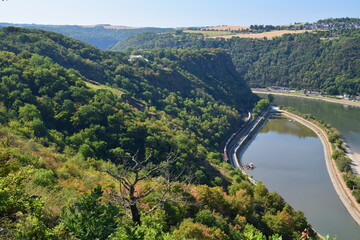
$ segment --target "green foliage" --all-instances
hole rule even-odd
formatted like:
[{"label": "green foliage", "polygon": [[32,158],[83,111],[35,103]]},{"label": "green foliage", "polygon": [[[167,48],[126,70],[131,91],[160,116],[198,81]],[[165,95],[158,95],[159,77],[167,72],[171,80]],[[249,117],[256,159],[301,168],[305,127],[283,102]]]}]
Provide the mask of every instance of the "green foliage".
[{"label": "green foliage", "polygon": [[[219,143],[225,140],[241,117],[239,111],[250,107],[256,98],[245,84],[237,81],[238,77],[229,57],[222,51],[205,50],[197,51],[162,50],[151,52],[138,52],[148,59],[145,68],[129,61],[127,53],[116,53],[104,52],[73,40],[54,34],[40,31],[30,30],[6,28],[2,30],[4,37],[0,43],[0,48],[6,49],[10,46],[15,53],[1,51],[0,58],[3,63],[1,79],[0,97],[8,124],[13,132],[28,138],[34,138],[43,145],[52,146],[61,151],[68,147],[85,158],[107,159],[118,163],[121,156],[139,151],[141,158],[146,154],[152,154],[152,161],[159,162],[166,158],[166,153],[174,149],[182,152],[180,164],[195,165],[204,161],[209,152],[216,152],[219,148]],[[117,85],[119,79],[128,79],[132,87],[125,89],[102,88],[97,91],[88,88],[81,79],[95,78],[98,82],[108,81]],[[57,39],[50,52],[30,47],[45,42],[51,42]],[[211,183],[208,171],[203,171],[204,175],[198,172],[198,181],[202,183]],[[166,70],[158,61],[166,56],[171,62],[174,69]],[[12,42],[11,39],[20,35],[35,39],[31,42]],[[222,158],[213,154],[210,158],[218,162]],[[92,53],[90,58],[85,58],[85,52]],[[68,65],[77,70],[68,70]],[[67,50],[69,46],[73,47],[72,51]],[[143,98],[148,103],[138,100]],[[67,53],[69,58],[63,58]],[[203,68],[197,69],[200,64]],[[96,89],[96,85],[91,86]]]},{"label": "green foliage", "polygon": [[36,217],[31,215],[27,215],[27,216],[22,218],[17,224],[16,227],[17,227],[16,232],[16,238],[19,239],[34,239],[45,240],[51,238],[49,233],[51,232],[49,230],[43,221]]},{"label": "green foliage", "polygon": [[94,153],[90,146],[87,144],[82,144],[79,148],[79,152],[85,159],[89,157],[93,157],[94,155]]},{"label": "green foliage", "polygon": [[242,182],[231,185],[229,189],[229,192],[231,195],[235,195],[238,190],[242,189],[246,190],[249,195],[253,196],[254,194],[254,190],[252,184],[246,181],[242,181]]},{"label": "green foliage", "polygon": [[229,232],[229,227],[227,221],[219,215],[218,214],[214,214],[209,210],[205,209],[197,213],[195,217],[195,221],[205,225],[209,227],[218,228],[224,232],[227,233]]},{"label": "green foliage", "polygon": [[331,143],[335,143],[340,137],[338,134],[334,133],[328,135],[328,139]]},{"label": "green foliage", "polygon": [[196,221],[205,225],[212,227],[216,225],[216,219],[215,217],[210,210],[206,209],[207,210],[203,210],[197,213],[195,217],[195,221]]},{"label": "green foliage", "polygon": [[[209,38],[205,39],[203,35],[188,33],[183,33],[176,35],[170,33],[164,34],[142,34],[136,35],[115,45],[112,49],[124,49],[131,47],[151,49],[158,48],[220,48],[228,50],[238,71],[240,72],[242,78],[246,80],[251,87],[266,87],[274,85],[303,89],[313,90],[316,89],[332,95],[347,93],[354,95],[358,95],[360,91],[360,70],[356,56],[358,56],[360,50],[359,45],[360,37],[358,29],[351,28],[347,30],[333,31],[308,32],[301,34],[286,34],[271,40],[253,39],[234,37],[229,39],[215,38]],[[342,35],[338,38],[333,36]]]},{"label": "green foliage", "polygon": [[26,191],[26,185],[29,181],[29,176],[33,175],[33,168],[22,168],[17,171],[0,178],[0,199],[1,203],[0,210],[0,225],[2,225],[4,232],[0,234],[1,237],[10,238],[10,236],[16,236],[17,239],[47,239],[49,230],[44,221],[43,214],[44,214],[43,205],[43,201],[37,196],[30,196]]},{"label": "green foliage", "polygon": [[270,103],[268,99],[262,99],[258,101],[252,111],[254,116],[254,118],[258,117],[259,115],[270,107]]},{"label": "green foliage", "polygon": [[65,226],[68,230],[72,236],[81,239],[107,239],[109,235],[113,233],[117,226],[116,218],[119,214],[119,210],[114,206],[109,203],[105,205],[100,202],[100,198],[103,192],[100,186],[93,190],[91,194],[85,195],[72,206],[64,208],[62,216]]},{"label": "green foliage", "polygon": [[45,187],[49,187],[54,186],[57,182],[57,180],[52,170],[48,169],[37,169],[33,176],[33,183],[36,185]]},{"label": "green foliage", "polygon": [[165,220],[164,222],[165,215],[163,211],[159,210],[154,213],[142,216],[142,224],[138,225],[133,223],[127,224],[123,224],[117,228],[116,232],[112,236],[111,234],[111,239],[118,240],[164,240],[169,239],[168,234],[164,234]]},{"label": "green foliage", "polygon": [[198,223],[194,223],[188,220],[184,220],[180,225],[178,230],[174,231],[174,233],[172,237],[174,240],[191,239],[202,239],[206,240],[217,239],[221,239],[225,240],[229,239],[224,232],[219,229],[215,229],[209,228],[202,224]]},{"label": "green foliage", "polygon": [[263,219],[266,224],[270,229],[273,233],[281,234],[284,240],[289,239],[295,239],[299,237],[299,236],[295,237],[293,232],[291,231],[292,227],[293,229],[294,221],[290,215],[285,208],[280,212],[279,212],[275,215],[264,215]]},{"label": "green foliage", "polygon": [[353,194],[356,199],[357,202],[360,203],[360,189],[357,189],[353,191]]},{"label": "green foliage", "polygon": [[338,157],[337,158],[336,160],[335,158],[336,164],[338,168],[341,172],[346,172],[351,170],[351,162],[349,158],[344,155],[342,155]]},{"label": "green foliage", "polygon": [[10,216],[15,213],[20,212],[26,213],[31,211],[33,212],[40,213],[42,208],[39,208],[39,202],[37,198],[32,198],[24,191],[25,185],[29,180],[28,177],[34,170],[30,168],[24,168],[13,173],[9,173],[6,177],[0,177],[0,200],[2,204],[0,206],[0,217],[5,217]]},{"label": "green foliage", "polygon": [[[9,233],[25,239],[108,239],[191,239],[195,237],[203,239],[264,239],[282,227],[276,225],[277,214],[287,206],[281,197],[268,191],[263,185],[253,186],[241,173],[222,161],[222,157],[218,150],[241,120],[243,114],[253,107],[258,98],[254,96],[236,71],[230,57],[222,50],[191,50],[159,49],[154,51],[140,50],[124,52],[105,52],[61,35],[37,30],[33,31],[15,28],[6,28],[0,31],[0,119],[6,132],[0,129],[0,175],[0,222]],[[141,224],[135,224],[121,213],[128,211],[122,205],[118,208],[106,202],[110,196],[121,196],[115,200],[122,200],[124,189],[118,188],[114,181],[97,170],[121,171],[120,177],[137,175],[128,168],[124,168],[135,152],[140,161],[150,155],[143,172],[166,161],[172,152],[176,153],[177,161],[169,170],[171,174],[184,173],[165,195],[185,197],[184,201],[158,202],[162,197],[161,192],[146,193],[153,188],[161,189],[166,178],[154,172],[134,187],[132,196],[138,199],[138,210],[143,213],[150,211],[153,205],[159,202],[158,210],[149,214],[143,214]],[[286,213],[295,222],[288,231],[295,232],[308,225],[304,216],[287,208]],[[100,184],[110,195],[102,196],[102,188],[97,188],[89,194],[83,194]],[[199,186],[185,183],[194,173]],[[233,182],[239,182],[229,188],[230,195],[223,191]],[[142,55],[138,59],[130,60],[130,54]],[[261,110],[267,103],[260,103],[257,108]],[[264,219],[268,219],[269,227],[264,223]],[[229,172],[225,177],[223,171]]]},{"label": "green foliage", "polygon": [[311,114],[304,114],[303,117],[304,118],[308,120],[315,120],[315,117]]},{"label": "green foliage", "polygon": [[25,104],[24,106],[20,107],[19,108],[19,118],[23,120],[24,121],[31,121],[42,118],[41,117],[41,113],[37,108],[35,105],[29,104]]},{"label": "green foliage", "polygon": [[11,153],[7,151],[3,151],[0,156],[0,177],[4,177],[8,175],[10,173],[19,170],[20,166],[20,165],[16,158]]}]

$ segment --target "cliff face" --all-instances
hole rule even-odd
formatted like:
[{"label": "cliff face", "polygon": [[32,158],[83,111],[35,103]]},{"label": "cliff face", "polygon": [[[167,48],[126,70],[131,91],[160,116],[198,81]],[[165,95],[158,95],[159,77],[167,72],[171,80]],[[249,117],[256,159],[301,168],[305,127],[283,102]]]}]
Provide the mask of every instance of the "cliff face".
[{"label": "cliff face", "polygon": [[209,50],[203,50],[196,54],[191,55],[183,54],[181,56],[180,63],[184,69],[203,81],[203,87],[213,96],[217,99],[221,99],[235,106],[250,106],[257,98],[252,95],[251,91],[245,82],[241,78],[240,74],[236,70],[231,58],[225,51],[217,51],[209,52]]},{"label": "cliff face", "polygon": [[245,82],[241,79],[239,74],[236,70],[231,58],[228,54],[221,50],[174,50],[166,67],[147,77],[149,83],[158,88],[166,88],[167,90],[181,93],[186,97],[191,95],[195,91],[213,99],[235,107],[240,110],[245,110],[250,108],[257,98],[251,91]]}]

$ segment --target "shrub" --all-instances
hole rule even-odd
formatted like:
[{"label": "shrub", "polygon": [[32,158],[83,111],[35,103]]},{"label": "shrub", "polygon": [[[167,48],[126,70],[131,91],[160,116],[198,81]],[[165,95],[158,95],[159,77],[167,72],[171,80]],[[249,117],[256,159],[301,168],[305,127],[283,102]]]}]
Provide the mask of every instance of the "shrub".
[{"label": "shrub", "polygon": [[357,190],[354,190],[352,194],[353,194],[353,195],[356,199],[357,202],[360,203],[360,189],[355,189]]},{"label": "shrub", "polygon": [[29,215],[19,221],[16,226],[17,227],[16,231],[16,235],[17,239],[45,239],[43,240],[48,239],[47,235],[49,231],[49,230],[46,226],[41,220],[34,216],[30,215]]},{"label": "shrub", "polygon": [[33,177],[33,182],[34,184],[39,186],[46,187],[54,186],[57,182],[55,175],[52,170],[46,169],[38,169],[35,173]]},{"label": "shrub", "polygon": [[335,143],[340,138],[339,135],[333,132],[334,133],[329,134],[328,139],[331,143]]},{"label": "shrub", "polygon": [[224,232],[219,229],[216,229],[210,228],[202,224],[198,223],[194,223],[188,220],[185,220],[180,224],[179,229],[174,231],[172,238],[173,239],[177,240],[188,239],[224,239],[224,240],[228,239],[228,238]]},{"label": "shrub", "polygon": [[343,172],[351,171],[351,161],[345,156],[341,156],[336,159],[336,164],[339,170]]},{"label": "shrub", "polygon": [[72,206],[63,209],[63,214],[62,214],[65,226],[72,236],[81,239],[107,239],[109,235],[113,233],[117,226],[116,218],[119,213],[118,209],[114,206],[110,204],[103,205],[100,201],[103,193],[101,187],[97,187],[91,194],[85,195]]}]

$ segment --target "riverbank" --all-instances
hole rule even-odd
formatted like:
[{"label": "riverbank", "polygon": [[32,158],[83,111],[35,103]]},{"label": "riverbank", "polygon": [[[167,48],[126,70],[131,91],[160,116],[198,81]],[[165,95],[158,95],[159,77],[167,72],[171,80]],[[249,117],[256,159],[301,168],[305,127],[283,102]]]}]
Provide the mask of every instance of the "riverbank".
[{"label": "riverbank", "polygon": [[307,96],[304,94],[297,93],[295,94],[287,92],[279,91],[271,91],[263,90],[251,89],[253,93],[265,94],[269,94],[285,96],[296,97],[311,99],[324,101],[329,102],[336,103],[340,104],[353,106],[360,107],[360,102],[354,102],[350,100],[340,99],[336,99],[319,96]]},{"label": "riverbank", "polygon": [[252,141],[251,138],[254,137],[259,129],[261,129],[264,123],[268,119],[270,112],[270,108],[260,116],[255,119],[256,120],[251,121],[252,115],[250,112],[248,118],[246,122],[237,132],[233,134],[227,142],[224,148],[224,157],[226,161],[230,161],[230,164],[235,168],[240,169],[242,173],[248,177],[249,181],[255,185],[257,184],[257,181],[250,176],[244,166],[238,158],[238,154],[242,154]]},{"label": "riverbank", "polygon": [[[312,97],[306,96],[303,94],[298,93],[294,94],[283,91],[268,91],[264,89],[260,91],[256,91],[256,89],[252,89],[254,93],[266,94],[270,94],[289,97],[295,97],[307,99],[317,100],[340,104],[343,105],[350,105],[360,107],[360,102],[353,102],[349,100],[345,100],[343,99],[339,100],[322,97]],[[349,146],[346,144],[347,145],[346,152],[347,157],[352,161],[351,167],[354,174],[360,176],[360,152],[353,149]],[[346,142],[346,137],[345,140]]]},{"label": "riverbank", "polygon": [[295,120],[314,131],[318,136],[323,144],[326,163],[327,168],[330,178],[335,189],[338,195],[346,208],[358,225],[360,225],[360,204],[357,203],[355,198],[350,191],[346,185],[344,181],[340,172],[335,164],[335,162],[332,158],[332,151],[331,144],[328,140],[327,133],[320,127],[315,124],[296,115],[285,111],[279,111],[284,115],[290,118]]}]

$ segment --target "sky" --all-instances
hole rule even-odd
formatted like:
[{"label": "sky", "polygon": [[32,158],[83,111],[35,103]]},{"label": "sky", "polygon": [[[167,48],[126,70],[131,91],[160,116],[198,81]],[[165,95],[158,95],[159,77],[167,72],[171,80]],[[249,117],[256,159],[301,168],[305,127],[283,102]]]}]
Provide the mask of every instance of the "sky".
[{"label": "sky", "polygon": [[0,0],[0,22],[70,25],[82,25],[105,24],[139,27],[179,27],[202,26],[214,26],[225,25],[248,26],[252,24],[277,25],[283,25],[298,22],[314,22],[320,19],[344,17],[351,17],[360,18],[360,0],[125,0],[60,0]]}]

